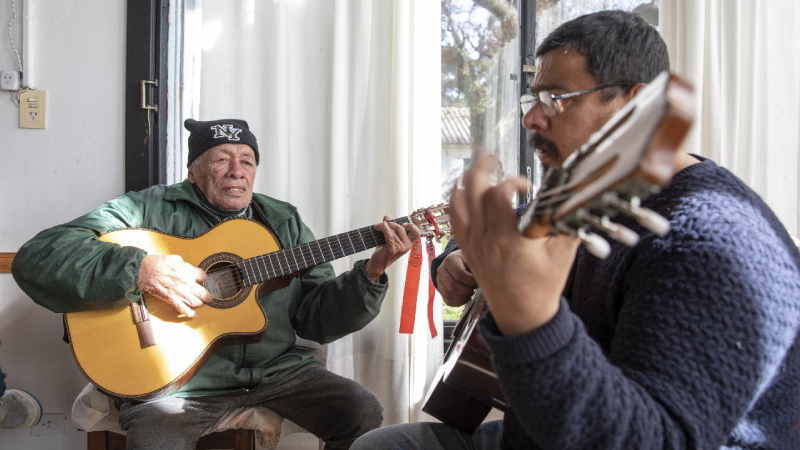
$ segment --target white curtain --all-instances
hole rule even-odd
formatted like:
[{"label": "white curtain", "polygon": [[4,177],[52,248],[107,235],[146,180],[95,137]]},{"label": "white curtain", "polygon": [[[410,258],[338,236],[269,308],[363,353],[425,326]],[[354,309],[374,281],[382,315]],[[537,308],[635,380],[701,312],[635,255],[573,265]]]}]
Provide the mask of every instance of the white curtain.
[{"label": "white curtain", "polygon": [[800,162],[800,63],[798,47],[800,40],[800,3],[795,0],[660,0],[660,29],[669,49],[672,70],[688,79],[695,86],[698,102],[698,115],[685,149],[709,158],[729,169],[760,194],[776,213],[791,234],[800,235],[800,225],[798,205]]},{"label": "white curtain", "polygon": [[[187,70],[198,75],[184,82],[195,94],[185,93],[185,115],[201,119],[238,118],[246,119],[258,139],[261,158],[254,190],[297,205],[301,217],[319,238],[380,222],[384,214],[395,218],[440,201],[440,2],[427,0],[271,0],[205,0],[187,9],[185,35],[202,43],[202,51],[186,53]],[[407,258],[402,258],[389,269],[390,288],[379,317],[365,329],[321,349],[328,369],[360,382],[377,394],[385,407],[385,425],[417,420],[424,392],[442,358],[441,305],[434,308],[439,336],[431,340],[425,313],[427,302],[427,270],[423,270],[414,335],[398,335],[400,313]],[[355,260],[370,256],[365,253],[333,263],[337,273],[350,269]]]}]

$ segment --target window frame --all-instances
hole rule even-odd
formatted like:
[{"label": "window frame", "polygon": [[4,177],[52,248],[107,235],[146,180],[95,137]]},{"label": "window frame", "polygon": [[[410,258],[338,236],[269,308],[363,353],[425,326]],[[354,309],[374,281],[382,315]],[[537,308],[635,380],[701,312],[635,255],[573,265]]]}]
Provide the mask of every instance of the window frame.
[{"label": "window frame", "polygon": [[[520,96],[529,90],[534,81],[536,64],[535,57],[536,17],[537,1],[520,1],[520,66],[521,70],[520,77]],[[526,177],[531,186],[539,184],[538,175],[540,171],[540,163],[533,151],[527,148],[527,144],[532,132],[522,127],[522,115],[520,110],[520,127],[519,162],[520,176]],[[530,202],[533,195],[532,191],[527,193],[526,198],[519,198],[518,205]],[[525,68],[533,68],[532,73]]]},{"label": "window frame", "polygon": [[[168,98],[168,49],[169,17],[169,0],[127,0],[127,22],[125,104],[125,191],[135,191],[167,182],[167,118],[169,109]],[[145,96],[144,103],[158,108],[153,110],[142,108],[142,95],[143,89]],[[142,89],[142,81],[155,81],[158,85],[146,84]]]},{"label": "window frame", "polygon": [[[536,1],[516,0],[519,13],[520,55],[520,71],[517,75],[520,97],[534,82],[535,72],[525,72],[526,66],[535,68],[535,59],[534,55],[536,44],[535,40],[536,32]],[[533,152],[526,147],[531,131],[525,129],[522,125],[522,112],[518,109],[519,115],[519,132],[518,165],[519,175],[527,178],[531,185],[539,184],[540,162]],[[452,341],[452,334],[458,321],[454,319],[443,319],[443,344],[445,353]],[[517,204],[521,205],[532,200],[533,192],[528,192],[525,198],[518,198]]]}]

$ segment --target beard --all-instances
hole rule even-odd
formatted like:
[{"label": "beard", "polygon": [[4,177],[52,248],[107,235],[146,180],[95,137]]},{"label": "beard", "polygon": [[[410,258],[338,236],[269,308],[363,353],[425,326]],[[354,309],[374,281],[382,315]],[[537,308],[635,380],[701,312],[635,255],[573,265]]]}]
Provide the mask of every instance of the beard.
[{"label": "beard", "polygon": [[557,148],[555,144],[550,140],[541,136],[540,134],[534,132],[529,139],[528,142],[529,147],[535,151],[542,152],[549,157],[554,161],[559,161],[559,153]]}]

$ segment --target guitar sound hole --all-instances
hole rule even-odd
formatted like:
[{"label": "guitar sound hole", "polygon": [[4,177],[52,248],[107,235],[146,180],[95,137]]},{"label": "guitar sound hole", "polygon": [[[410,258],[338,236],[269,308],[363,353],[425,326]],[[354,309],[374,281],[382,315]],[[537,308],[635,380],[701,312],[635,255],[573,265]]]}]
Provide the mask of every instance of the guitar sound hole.
[{"label": "guitar sound hole", "polygon": [[236,254],[225,252],[211,254],[197,266],[206,271],[207,277],[203,284],[214,298],[208,305],[217,309],[228,309],[237,306],[247,298],[252,291],[253,287],[243,285],[243,275],[237,264],[244,259]]},{"label": "guitar sound hole", "polygon": [[241,289],[242,274],[238,268],[230,262],[225,261],[213,264],[207,270],[207,277],[204,283],[205,287],[212,295],[215,299],[222,300],[227,300],[233,298]]}]

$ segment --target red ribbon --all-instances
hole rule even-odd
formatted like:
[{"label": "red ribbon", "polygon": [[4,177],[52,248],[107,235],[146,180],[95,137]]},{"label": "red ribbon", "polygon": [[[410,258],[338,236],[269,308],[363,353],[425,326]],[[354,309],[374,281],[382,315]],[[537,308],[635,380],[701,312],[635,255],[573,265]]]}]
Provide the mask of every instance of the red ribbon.
[{"label": "red ribbon", "polygon": [[408,259],[408,263],[404,290],[399,333],[408,334],[412,334],[414,326],[417,297],[422,261],[421,238],[414,243]]},{"label": "red ribbon", "polygon": [[[406,334],[412,334],[415,322],[417,299],[423,256],[421,242],[421,238],[415,242],[408,260],[408,264],[406,276],[401,314],[399,333]],[[433,316],[433,302],[435,293],[432,281],[429,275],[428,292],[428,302],[427,309],[429,326],[432,338],[437,336],[437,332]],[[430,266],[432,261],[435,257],[435,250],[432,242],[428,240],[426,247],[428,255],[428,268],[430,274]]]},{"label": "red ribbon", "polygon": [[428,265],[429,281],[428,304],[427,309],[429,326],[431,334],[431,338],[435,338],[437,335],[433,314],[433,309],[435,293],[434,288],[430,274],[430,269],[432,261],[435,257],[435,250],[432,241],[428,238],[426,246],[427,249],[429,266]]}]

